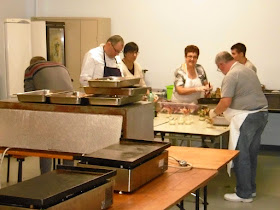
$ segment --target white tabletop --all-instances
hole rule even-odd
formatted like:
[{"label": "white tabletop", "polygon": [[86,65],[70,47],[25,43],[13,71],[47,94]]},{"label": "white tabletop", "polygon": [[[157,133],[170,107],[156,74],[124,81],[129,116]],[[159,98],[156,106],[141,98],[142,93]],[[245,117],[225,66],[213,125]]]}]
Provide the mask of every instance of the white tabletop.
[{"label": "white tabletop", "polygon": [[[166,114],[159,114],[158,116],[154,118],[154,131],[170,133],[176,133],[189,134],[196,135],[215,136],[219,136],[229,131],[229,127],[227,126],[214,126],[204,121],[199,120],[199,116],[195,115],[191,116],[192,120],[191,118],[192,123],[190,124],[182,124],[182,125],[178,123],[179,119],[182,115],[174,114],[170,115]],[[177,123],[175,125],[171,125],[169,121],[170,121],[170,116],[178,119],[174,121]],[[158,124],[160,123],[158,122],[166,122],[164,123]]]}]

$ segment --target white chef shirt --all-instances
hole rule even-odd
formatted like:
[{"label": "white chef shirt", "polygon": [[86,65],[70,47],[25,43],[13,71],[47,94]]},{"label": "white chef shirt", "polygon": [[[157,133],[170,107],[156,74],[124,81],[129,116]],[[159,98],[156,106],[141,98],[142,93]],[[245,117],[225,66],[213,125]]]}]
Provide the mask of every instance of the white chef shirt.
[{"label": "white chef shirt", "polygon": [[[105,44],[101,44],[100,46],[92,49],[87,52],[84,57],[82,67],[80,78],[80,82],[82,86],[88,86],[88,80],[96,78],[102,78],[104,74],[104,50],[103,48]],[[109,67],[115,68],[119,68],[121,72],[122,77],[123,75],[120,63],[121,63],[121,60],[119,56],[117,56],[113,58],[108,57],[106,53],[105,54],[106,66]]]}]

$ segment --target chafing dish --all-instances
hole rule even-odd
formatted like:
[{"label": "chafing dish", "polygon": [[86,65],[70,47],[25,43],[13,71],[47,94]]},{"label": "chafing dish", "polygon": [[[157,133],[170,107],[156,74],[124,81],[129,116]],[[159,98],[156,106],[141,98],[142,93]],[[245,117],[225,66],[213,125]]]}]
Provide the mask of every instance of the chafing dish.
[{"label": "chafing dish", "polygon": [[111,76],[113,77],[108,77],[93,79],[88,81],[90,87],[109,87],[113,88],[128,87],[133,86],[140,83],[140,78],[135,78],[119,77],[115,77]]},{"label": "chafing dish", "polygon": [[106,105],[115,106],[119,106],[127,104],[136,102],[141,100],[142,99],[142,95],[128,96],[117,96],[99,95],[93,95],[95,96],[87,97],[86,98],[88,101],[89,105]]},{"label": "chafing dish", "polygon": [[200,98],[199,100],[198,98],[198,103],[201,104],[218,104],[221,98]]},{"label": "chafing dish", "polygon": [[84,87],[84,89],[85,93],[89,94],[93,94],[118,95],[122,95],[131,96],[141,94],[146,94],[148,89],[150,88],[146,87],[137,87],[119,88],[107,88],[89,87]]},{"label": "chafing dish", "polygon": [[162,174],[168,167],[168,151],[164,150],[169,147],[171,143],[162,142],[126,139],[121,139],[120,143],[109,146],[92,153],[82,156],[76,158],[82,161],[78,166],[89,167],[97,167],[107,169],[116,169],[117,173],[115,186],[115,190],[118,191],[131,192],[148,182],[152,179]]},{"label": "chafing dish", "polygon": [[73,209],[98,209],[103,209],[107,208],[112,204],[113,194],[113,183],[111,179],[116,175],[116,170],[110,170],[79,167],[67,166],[58,166],[58,169],[53,171],[5,188],[0,189],[0,209],[6,210],[13,209],[58,209],[62,210]]},{"label": "chafing dish", "polygon": [[45,89],[41,90],[31,91],[28,92],[22,93],[17,93],[18,100],[22,102],[46,102],[47,98],[47,96],[53,93],[60,92],[62,91],[57,91]]},{"label": "chafing dish", "polygon": [[50,99],[50,103],[61,104],[81,104],[81,99],[88,95],[84,93],[75,91],[70,91],[72,92],[58,93],[54,93],[48,96]]}]

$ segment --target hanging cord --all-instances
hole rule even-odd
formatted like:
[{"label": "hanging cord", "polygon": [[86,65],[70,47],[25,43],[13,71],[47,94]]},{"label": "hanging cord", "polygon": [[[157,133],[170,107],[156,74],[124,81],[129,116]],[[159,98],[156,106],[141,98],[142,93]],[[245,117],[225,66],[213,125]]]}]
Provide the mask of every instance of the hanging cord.
[{"label": "hanging cord", "polygon": [[193,166],[191,165],[193,164],[186,162],[188,161],[182,160],[180,160],[174,157],[170,156],[168,156],[168,158],[176,161],[179,165],[180,166],[168,165],[168,167],[183,169],[187,170],[191,170]]},{"label": "hanging cord", "polygon": [[1,183],[1,170],[3,161],[6,153],[10,148],[6,148],[2,154],[0,161],[0,190],[2,188],[1,185],[2,181]]}]

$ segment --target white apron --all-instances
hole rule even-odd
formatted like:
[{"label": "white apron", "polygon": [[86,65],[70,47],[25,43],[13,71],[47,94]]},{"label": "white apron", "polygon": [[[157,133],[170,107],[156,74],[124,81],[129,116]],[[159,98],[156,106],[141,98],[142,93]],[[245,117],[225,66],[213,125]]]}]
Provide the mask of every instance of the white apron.
[{"label": "white apron", "polygon": [[[248,115],[249,114],[255,113],[261,111],[267,111],[266,108],[268,107],[264,107],[264,108],[257,110],[252,111],[242,110],[238,110],[229,108],[224,112],[223,113],[225,117],[230,123],[229,127],[230,129],[229,141],[228,148],[230,150],[235,150],[238,142],[238,139],[240,135],[240,128],[244,121]],[[231,175],[231,168],[233,167],[233,163],[231,160],[227,165],[227,171],[229,175],[230,177]]]},{"label": "white apron", "polygon": [[[171,102],[176,102],[193,103],[197,103],[197,99],[201,98],[201,92],[197,92],[187,95],[181,95],[176,92],[174,87],[172,98]],[[196,78],[194,79],[190,79],[187,74],[185,78],[186,80],[184,86],[186,88],[190,88],[203,86],[202,85],[200,78],[199,78],[197,73],[195,69],[196,74]]]}]

